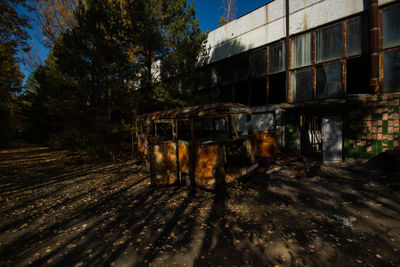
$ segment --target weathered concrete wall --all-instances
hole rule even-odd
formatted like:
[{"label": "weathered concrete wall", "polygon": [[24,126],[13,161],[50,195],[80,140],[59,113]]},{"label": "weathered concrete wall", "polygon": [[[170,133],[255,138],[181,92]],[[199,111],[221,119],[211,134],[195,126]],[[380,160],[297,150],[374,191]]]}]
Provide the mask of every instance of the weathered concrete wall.
[{"label": "weathered concrete wall", "polygon": [[358,108],[350,112],[348,116],[345,116],[344,123],[344,155],[348,158],[370,158],[378,154],[387,150],[400,149],[400,130],[399,126],[400,122],[400,93],[392,93],[390,94],[381,94],[364,96],[364,104],[362,108]]},{"label": "weathered concrete wall", "polygon": [[[271,43],[284,38],[286,34],[285,27],[285,0],[275,0],[238,19],[231,22],[209,33],[207,41],[207,46],[209,50],[209,63],[215,62],[228,57]],[[361,12],[365,9],[365,0],[289,0],[290,21],[289,30],[290,35],[297,34],[310,29],[333,22]],[[382,5],[397,1],[395,0],[378,0],[379,5]]]},{"label": "weathered concrete wall", "polygon": [[378,5],[382,5],[398,1],[399,0],[378,0]]},{"label": "weathered concrete wall", "polygon": [[211,32],[208,37],[207,44],[210,53],[209,62],[211,63],[251,49],[259,47],[268,43],[273,42],[282,38],[286,35],[285,30],[285,0],[276,0],[258,9]]},{"label": "weathered concrete wall", "polygon": [[289,23],[289,34],[296,34],[328,23],[334,21],[338,20],[363,11],[364,9],[363,0],[290,0],[289,9],[290,16]]}]

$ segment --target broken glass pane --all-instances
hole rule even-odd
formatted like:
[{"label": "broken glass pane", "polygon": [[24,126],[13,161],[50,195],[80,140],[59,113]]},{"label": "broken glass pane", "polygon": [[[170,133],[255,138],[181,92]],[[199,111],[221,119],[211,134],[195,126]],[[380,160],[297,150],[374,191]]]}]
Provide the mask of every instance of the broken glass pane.
[{"label": "broken glass pane", "polygon": [[384,92],[399,92],[400,90],[400,49],[386,51],[385,50],[383,63],[384,65],[384,77],[383,82],[384,88]]},{"label": "broken glass pane", "polygon": [[341,23],[340,23],[322,29],[317,31],[316,32],[316,62],[322,62],[342,57],[343,46],[342,39],[342,29],[343,27]]},{"label": "broken glass pane", "polygon": [[312,67],[307,67],[309,68],[305,68],[297,70],[291,72],[291,98],[292,102],[297,102],[301,101],[312,100],[313,98],[313,72]]},{"label": "broken glass pane", "polygon": [[285,70],[285,47],[284,42],[280,42],[278,43],[270,46],[269,51],[269,73],[271,74],[283,71]]},{"label": "broken glass pane", "polygon": [[157,123],[156,126],[157,132],[157,136],[161,137],[159,141],[163,141],[172,140],[173,138],[172,124],[170,123]]},{"label": "broken glass pane", "polygon": [[211,86],[212,87],[216,86],[218,83],[218,75],[216,66],[214,66],[216,65],[212,66],[210,70]]},{"label": "broken glass pane", "polygon": [[247,115],[248,114],[235,114],[235,117],[238,134],[240,136],[248,135]]},{"label": "broken glass pane", "polygon": [[199,88],[198,86],[199,90],[201,90],[207,88],[210,86],[210,75],[211,73],[209,68],[204,68],[199,70]]},{"label": "broken glass pane", "polygon": [[386,48],[400,45],[400,5],[397,5],[383,10],[383,47]]},{"label": "broken glass pane", "polygon": [[292,50],[291,59],[291,67],[294,68],[310,65],[312,62],[312,35],[310,31],[309,33],[303,34],[292,38],[291,43],[291,52]]},{"label": "broken glass pane", "polygon": [[362,48],[361,39],[361,30],[362,32],[361,25],[361,17],[357,17],[348,21],[347,22],[346,43],[346,55],[349,56],[360,55],[361,53],[361,46]]},{"label": "broken glass pane", "polygon": [[240,81],[247,79],[248,75],[248,69],[249,59],[248,55],[241,55],[243,56],[236,57],[231,64],[233,66],[234,80],[235,82]]},{"label": "broken glass pane", "polygon": [[339,97],[343,95],[343,75],[342,62],[333,62],[335,63],[324,64],[316,68],[316,98],[330,98]]},{"label": "broken glass pane", "polygon": [[270,113],[261,113],[259,114],[253,114],[251,118],[252,118],[252,126],[254,131],[262,131],[275,130],[275,121],[274,114]]},{"label": "broken glass pane", "polygon": [[262,75],[266,74],[267,66],[267,51],[265,48],[264,50],[258,51],[252,54],[251,57],[251,75],[254,76]]}]

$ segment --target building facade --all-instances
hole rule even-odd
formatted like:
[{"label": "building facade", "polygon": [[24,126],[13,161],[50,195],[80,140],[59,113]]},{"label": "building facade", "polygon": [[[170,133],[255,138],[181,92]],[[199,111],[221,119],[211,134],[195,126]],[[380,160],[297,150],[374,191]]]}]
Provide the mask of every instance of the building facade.
[{"label": "building facade", "polygon": [[273,131],[279,145],[284,149],[295,151],[304,155],[330,161],[340,160],[348,158],[370,158],[386,150],[399,149],[400,135],[399,123],[400,87],[400,1],[386,0],[275,0],[209,33],[207,41],[208,57],[208,64],[199,71],[199,101],[206,103],[217,102],[236,102],[248,105],[253,108],[253,128]]}]

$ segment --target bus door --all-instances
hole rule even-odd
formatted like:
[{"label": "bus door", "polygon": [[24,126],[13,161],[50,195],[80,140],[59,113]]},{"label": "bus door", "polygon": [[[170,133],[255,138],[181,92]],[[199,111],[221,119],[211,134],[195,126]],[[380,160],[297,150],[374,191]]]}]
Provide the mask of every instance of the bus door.
[{"label": "bus door", "polygon": [[256,139],[256,146],[257,156],[263,158],[273,158],[278,151],[278,147],[276,137],[276,118],[274,112],[263,111],[265,112],[254,112],[252,115],[252,129]]},{"label": "bus door", "polygon": [[255,151],[254,146],[255,140],[253,135],[250,135],[250,115],[246,114],[232,114],[232,124],[231,126],[232,136],[229,141],[226,142],[225,147],[225,165],[226,175],[225,179],[227,183],[232,182],[239,178],[244,176],[253,171],[258,165],[255,159]]},{"label": "bus door", "polygon": [[203,117],[199,117],[194,119],[194,129],[196,138],[195,143],[194,173],[196,185],[213,190],[216,186],[216,183],[223,183],[225,175],[224,162],[225,162],[224,147],[224,142],[229,139],[230,135],[229,120],[229,116],[222,116],[214,117],[207,116]]},{"label": "bus door", "polygon": [[174,140],[173,127],[173,120],[166,120],[164,121],[151,122],[149,133],[149,154],[148,156],[150,164],[151,184],[154,186],[170,185],[178,181],[177,149],[177,145]]}]

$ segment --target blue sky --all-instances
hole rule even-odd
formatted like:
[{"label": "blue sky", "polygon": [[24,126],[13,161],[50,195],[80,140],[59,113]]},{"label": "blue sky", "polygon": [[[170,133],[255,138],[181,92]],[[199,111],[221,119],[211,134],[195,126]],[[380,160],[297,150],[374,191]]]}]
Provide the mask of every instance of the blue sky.
[{"label": "blue sky", "polygon": [[[210,30],[211,31],[217,28],[219,19],[223,15],[222,0],[195,0],[195,5],[197,13],[200,23],[200,28],[204,31]],[[40,41],[43,37],[40,31],[38,23],[34,20],[32,24],[33,28],[29,32],[31,38],[30,43],[32,46],[33,55],[39,58],[42,62],[47,58],[48,49],[43,46]],[[262,6],[271,0],[236,0],[236,17],[239,17],[257,8]],[[25,75],[25,80],[31,71],[33,71],[32,67],[26,65],[22,65],[21,70]],[[34,19],[34,15],[32,13],[31,17]],[[193,2],[190,0],[188,0],[188,2]]]}]

